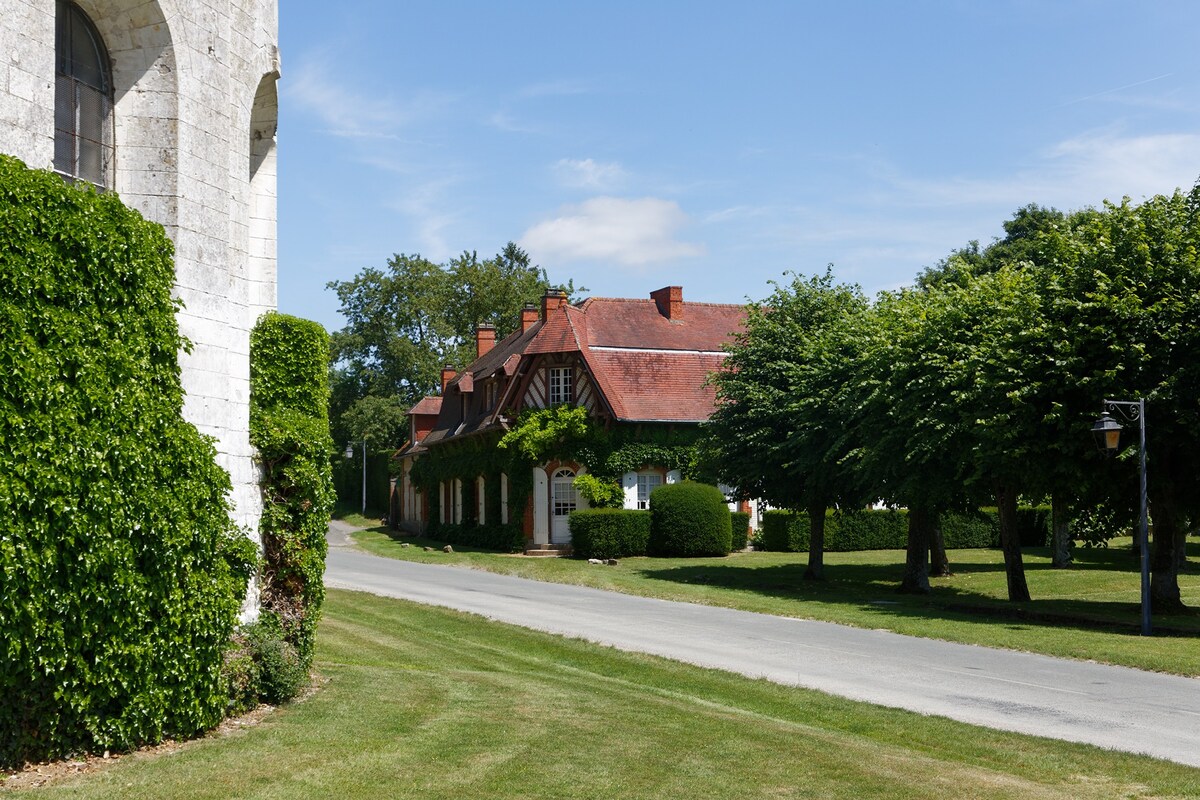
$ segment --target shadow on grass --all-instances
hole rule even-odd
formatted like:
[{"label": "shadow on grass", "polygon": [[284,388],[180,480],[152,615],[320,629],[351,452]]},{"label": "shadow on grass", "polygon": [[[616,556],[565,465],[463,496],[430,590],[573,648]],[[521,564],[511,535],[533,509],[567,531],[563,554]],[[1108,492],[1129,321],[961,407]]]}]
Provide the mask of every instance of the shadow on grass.
[{"label": "shadow on grass", "polygon": [[[824,581],[804,580],[805,562],[769,566],[728,564],[640,568],[639,573],[648,579],[745,591],[775,598],[838,605],[855,605],[861,610],[880,617],[941,618],[1010,626],[1014,623],[1136,634],[1140,633],[1140,607],[1138,603],[1099,600],[1045,599],[1013,603],[963,585],[972,575],[1003,572],[1003,563],[952,561],[955,585],[935,577],[930,595],[909,595],[896,593],[904,569],[901,563],[875,564],[826,564]],[[1157,634],[1196,637],[1200,632],[1200,609],[1190,609],[1181,613],[1155,616]],[[1128,555],[1118,552],[1089,562],[1085,568],[1135,573],[1139,567],[1136,560],[1128,564]],[[1026,564],[1027,573],[1052,569],[1048,563]]]}]

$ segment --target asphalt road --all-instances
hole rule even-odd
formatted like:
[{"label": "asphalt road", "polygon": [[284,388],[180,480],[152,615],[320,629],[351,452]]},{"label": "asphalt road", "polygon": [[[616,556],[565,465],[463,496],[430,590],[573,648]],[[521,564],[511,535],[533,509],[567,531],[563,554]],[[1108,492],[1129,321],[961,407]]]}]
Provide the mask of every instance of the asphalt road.
[{"label": "asphalt road", "polygon": [[[352,589],[475,613],[497,621],[771,680],[860,700],[990,727],[1140,753],[1200,767],[1200,680],[1016,652],[909,637],[887,632],[625,595],[582,587],[539,582],[469,569],[390,560],[352,549],[345,525],[332,524],[325,582],[328,587]],[[1200,647],[1195,641],[1180,639],[1179,647]]]}]

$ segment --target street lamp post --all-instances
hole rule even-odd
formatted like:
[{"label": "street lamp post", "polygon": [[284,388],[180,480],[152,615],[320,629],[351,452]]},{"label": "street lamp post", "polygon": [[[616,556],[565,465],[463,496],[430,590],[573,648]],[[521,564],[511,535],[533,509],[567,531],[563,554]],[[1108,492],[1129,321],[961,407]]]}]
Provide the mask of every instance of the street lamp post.
[{"label": "street lamp post", "polygon": [[1146,636],[1151,635],[1151,611],[1148,532],[1146,450],[1145,411],[1144,400],[1130,401],[1117,401],[1105,399],[1103,403],[1102,413],[1091,429],[1101,450],[1111,456],[1119,447],[1121,430],[1125,427],[1111,414],[1118,411],[1123,418],[1130,422],[1137,421],[1139,429],[1140,512],[1141,610],[1141,633]]},{"label": "street lamp post", "polygon": [[[364,439],[362,442],[362,489],[361,514],[365,516],[367,500],[367,453],[366,449],[367,443]],[[353,458],[353,443],[348,443],[343,455],[347,459]]]}]

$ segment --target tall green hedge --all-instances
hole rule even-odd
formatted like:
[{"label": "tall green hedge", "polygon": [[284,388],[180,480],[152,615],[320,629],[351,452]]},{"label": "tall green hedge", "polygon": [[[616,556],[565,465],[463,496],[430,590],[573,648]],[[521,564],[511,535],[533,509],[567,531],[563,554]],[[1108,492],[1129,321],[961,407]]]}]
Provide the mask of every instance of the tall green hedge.
[{"label": "tall green hedge", "polygon": [[318,323],[282,314],[268,313],[259,320],[251,334],[250,360],[251,374],[251,442],[257,449],[263,469],[262,495],[264,507],[260,528],[263,544],[261,603],[264,611],[277,614],[288,641],[297,649],[305,668],[311,663],[314,635],[324,597],[323,574],[327,548],[326,533],[334,499],[330,460],[333,449],[328,416],[328,335]]},{"label": "tall green hedge", "polygon": [[751,514],[748,512],[731,512],[730,516],[731,526],[731,551],[740,551],[746,547],[750,534],[750,522]]},{"label": "tall green hedge", "polygon": [[717,487],[700,483],[685,482],[660,486],[650,494],[651,527],[648,554],[658,556],[722,556],[730,553],[731,541],[730,513],[724,495]]},{"label": "tall green hedge", "polygon": [[186,346],[175,321],[173,250],[162,229],[121,204],[117,196],[71,187],[51,173],[30,170],[13,158],[0,156],[0,479],[0,766],[91,750],[122,749],[172,736],[187,736],[216,724],[223,715],[226,696],[219,676],[223,649],[233,628],[254,559],[253,545],[229,522],[228,476],[216,465],[213,443],[181,419],[183,397],[177,355]]},{"label": "tall green hedge", "polygon": [[[905,549],[907,541],[907,513],[903,510],[863,510],[840,512],[829,510],[826,517],[825,536],[825,551],[841,552],[882,549]],[[946,547],[950,549],[975,548],[993,548],[999,546],[999,521],[996,509],[982,509],[973,513],[948,513],[942,515],[940,522]],[[809,545],[809,516],[802,512],[771,510],[763,514],[762,541],[764,550],[806,552]],[[1018,528],[1023,546],[1045,546],[1049,535],[1049,507],[1021,507],[1018,512]]]}]

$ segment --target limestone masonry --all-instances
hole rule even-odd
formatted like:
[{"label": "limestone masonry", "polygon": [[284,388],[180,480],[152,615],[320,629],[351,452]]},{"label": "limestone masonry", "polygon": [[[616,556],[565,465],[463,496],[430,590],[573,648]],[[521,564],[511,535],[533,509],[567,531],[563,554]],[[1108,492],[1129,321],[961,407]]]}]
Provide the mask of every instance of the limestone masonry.
[{"label": "limestone masonry", "polygon": [[[32,167],[52,169],[61,164],[63,116],[80,118],[86,112],[63,107],[62,15],[85,16],[102,43],[93,49],[107,59],[111,112],[104,118],[109,186],[146,217],[163,225],[176,247],[176,292],[186,305],[178,317],[182,333],[194,344],[191,354],[181,354],[186,419],[217,439],[220,462],[233,478],[235,519],[256,537],[261,505],[249,439],[249,332],[258,316],[276,305],[276,189],[275,144],[279,66],[277,0],[0,0],[0,152],[16,155]],[[56,56],[56,15],[60,31]]]}]

